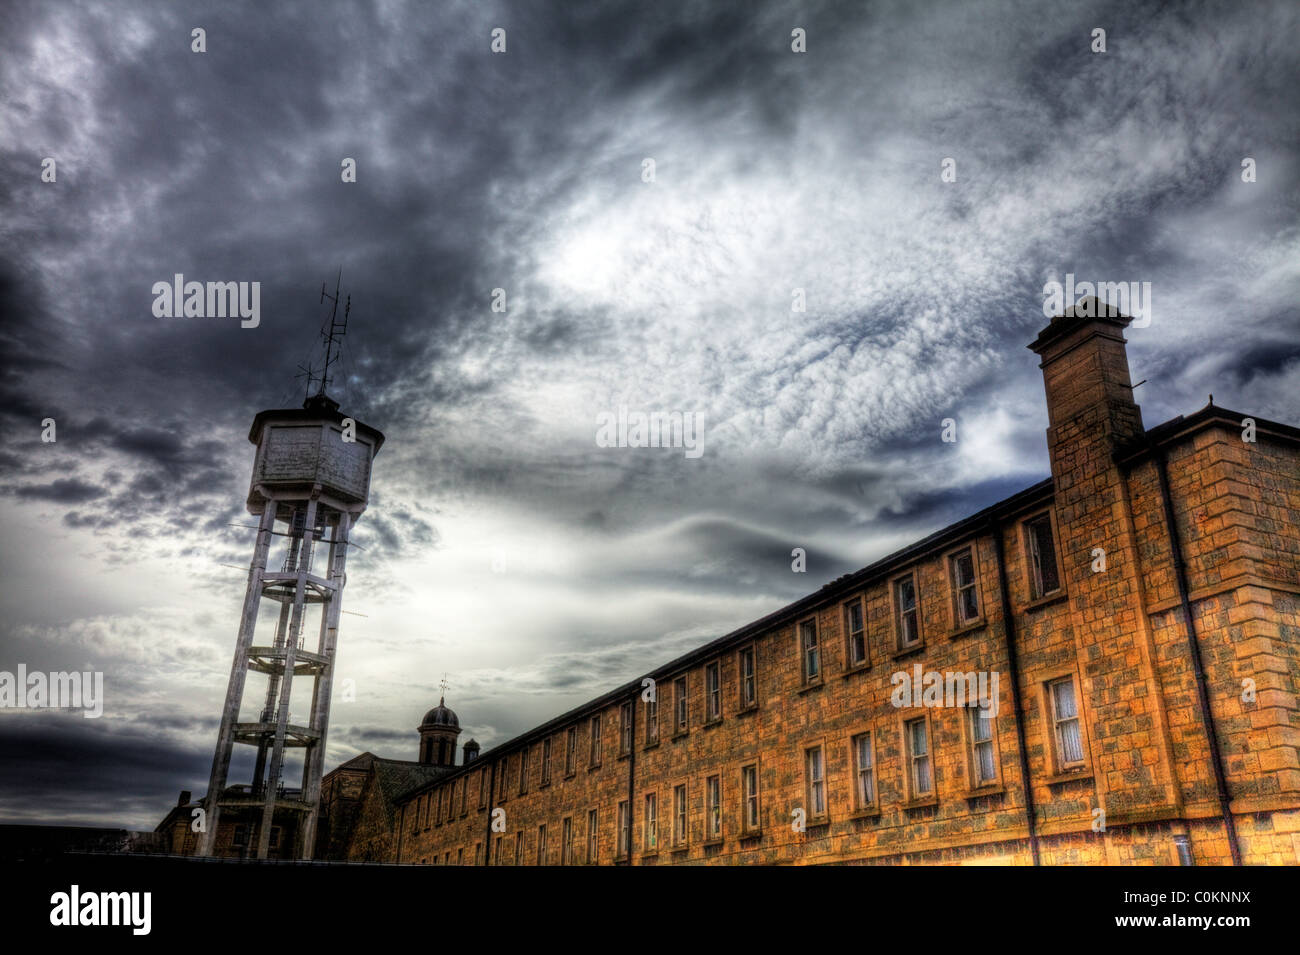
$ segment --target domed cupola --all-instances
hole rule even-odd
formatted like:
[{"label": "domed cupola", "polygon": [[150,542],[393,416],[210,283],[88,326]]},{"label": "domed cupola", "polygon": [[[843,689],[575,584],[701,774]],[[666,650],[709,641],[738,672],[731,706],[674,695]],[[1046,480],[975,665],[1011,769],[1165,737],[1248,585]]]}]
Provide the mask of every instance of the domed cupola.
[{"label": "domed cupola", "polygon": [[421,728],[429,726],[443,726],[455,728],[459,728],[458,716],[452,710],[445,706],[445,698],[440,698],[440,704],[426,713],[422,721]]},{"label": "domed cupola", "polygon": [[461,731],[458,718],[454,712],[446,706],[444,696],[437,706],[426,713],[419,727],[420,739],[420,753],[419,762],[426,765],[455,766],[456,744]]}]

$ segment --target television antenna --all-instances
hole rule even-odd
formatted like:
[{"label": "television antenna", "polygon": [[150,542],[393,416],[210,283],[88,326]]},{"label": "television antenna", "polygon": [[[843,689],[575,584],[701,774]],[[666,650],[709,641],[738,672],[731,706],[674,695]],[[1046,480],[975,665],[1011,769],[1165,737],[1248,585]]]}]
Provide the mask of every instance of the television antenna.
[{"label": "television antenna", "polygon": [[[337,314],[341,293],[341,266],[340,266],[333,295],[328,294],[326,284],[322,283],[321,304],[328,300],[332,306],[328,322],[328,332],[322,324],[321,335],[326,344],[325,361],[319,379],[321,383],[316,395],[324,395],[330,380],[330,367],[338,362],[342,347],[342,340],[346,333],[350,308],[350,294],[346,297],[343,317],[340,322]],[[308,388],[313,376],[310,376]]]}]

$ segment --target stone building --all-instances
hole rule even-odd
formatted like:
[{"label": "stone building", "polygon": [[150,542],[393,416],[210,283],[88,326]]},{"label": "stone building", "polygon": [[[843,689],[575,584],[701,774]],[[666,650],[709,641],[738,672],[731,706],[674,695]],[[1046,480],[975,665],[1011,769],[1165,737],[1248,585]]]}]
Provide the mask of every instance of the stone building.
[{"label": "stone building", "polygon": [[[1039,358],[1047,393],[1049,478],[479,755],[476,744],[461,765],[444,765],[450,721],[421,728],[420,763],[431,775],[392,785],[373,764],[335,769],[325,785],[354,793],[350,821],[330,820],[337,856],[428,864],[568,864],[847,863],[870,864],[1297,864],[1300,860],[1300,660],[1300,430],[1214,406],[1146,430],[1133,396],[1123,334],[1130,320],[1092,302],[1053,320],[1029,346]],[[900,698],[904,676],[919,683],[917,698]]]},{"label": "stone building", "polygon": [[[194,828],[204,809],[203,799],[193,799],[191,791],[182,791],[177,802],[153,831],[159,836],[161,850],[171,854],[199,855],[199,834]],[[213,846],[213,855],[220,858],[252,859],[256,857],[255,834],[261,818],[259,809],[237,808],[221,814]],[[275,813],[269,841],[268,859],[292,860],[301,816],[293,813]],[[249,795],[249,785],[228,786],[223,792],[226,797],[237,798]],[[299,790],[283,789],[282,795],[292,798],[298,794]]]}]

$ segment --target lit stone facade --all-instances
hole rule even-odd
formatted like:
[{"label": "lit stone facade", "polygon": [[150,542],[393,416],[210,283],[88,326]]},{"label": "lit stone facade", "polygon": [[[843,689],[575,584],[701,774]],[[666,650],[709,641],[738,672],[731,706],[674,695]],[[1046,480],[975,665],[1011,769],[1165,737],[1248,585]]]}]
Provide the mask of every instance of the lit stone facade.
[{"label": "lit stone facade", "polygon": [[[1133,398],[1123,337],[1128,318],[1071,314],[1053,321],[1031,346],[1042,362],[1049,413],[1050,478],[652,672],[655,703],[640,678],[400,793],[374,794],[354,823],[328,827],[348,857],[425,864],[689,864],[721,863],[998,864],[1231,864],[1300,863],[1300,712],[1300,430],[1212,406],[1146,431]],[[998,674],[996,715],[981,720],[976,706],[895,706],[895,673]]]}]

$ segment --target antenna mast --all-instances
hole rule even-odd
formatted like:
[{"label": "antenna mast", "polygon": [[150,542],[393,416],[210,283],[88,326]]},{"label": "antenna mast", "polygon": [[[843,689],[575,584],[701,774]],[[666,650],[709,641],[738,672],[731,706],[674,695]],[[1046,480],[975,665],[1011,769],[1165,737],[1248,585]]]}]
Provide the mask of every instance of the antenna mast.
[{"label": "antenna mast", "polygon": [[320,387],[316,395],[323,395],[330,380],[329,373],[330,366],[338,361],[342,345],[342,340],[347,330],[348,317],[350,313],[350,294],[346,297],[344,315],[341,322],[337,320],[337,307],[340,299],[341,279],[341,266],[336,281],[336,290],[332,296],[326,293],[326,284],[322,283],[321,304],[328,300],[332,303],[328,333],[322,328],[322,336],[326,343],[326,355],[320,378]]}]

